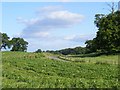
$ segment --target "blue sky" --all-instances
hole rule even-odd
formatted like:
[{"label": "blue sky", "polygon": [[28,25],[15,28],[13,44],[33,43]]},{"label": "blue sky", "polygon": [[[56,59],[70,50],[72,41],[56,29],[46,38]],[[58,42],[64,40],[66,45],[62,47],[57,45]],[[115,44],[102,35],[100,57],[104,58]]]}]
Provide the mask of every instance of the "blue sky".
[{"label": "blue sky", "polygon": [[2,5],[2,32],[4,32],[8,34],[8,36],[13,37],[21,37],[25,39],[25,40],[29,42],[28,49],[28,51],[34,51],[38,49],[39,48],[43,50],[56,50],[71,47],[81,46],[85,46],[85,41],[91,39],[96,36],[97,29],[94,23],[95,14],[101,14],[101,13],[105,14],[109,13],[109,8],[105,2],[18,2],[3,2]]}]

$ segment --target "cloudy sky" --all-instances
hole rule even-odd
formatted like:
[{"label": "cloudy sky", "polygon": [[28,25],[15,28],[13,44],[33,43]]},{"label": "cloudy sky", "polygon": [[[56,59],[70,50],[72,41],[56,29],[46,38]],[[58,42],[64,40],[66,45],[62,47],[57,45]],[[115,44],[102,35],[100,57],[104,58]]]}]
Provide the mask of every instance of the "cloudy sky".
[{"label": "cloudy sky", "polygon": [[109,13],[109,8],[105,2],[67,2],[70,0],[61,0],[62,2],[14,2],[3,2],[2,5],[2,32],[8,33],[7,34],[11,37],[21,37],[25,39],[25,40],[29,42],[28,51],[34,51],[38,49],[39,48],[43,50],[56,50],[71,47],[81,46],[85,46],[85,41],[88,40],[93,39],[91,38],[95,37],[97,29],[94,23],[95,14],[103,13],[105,14]]}]

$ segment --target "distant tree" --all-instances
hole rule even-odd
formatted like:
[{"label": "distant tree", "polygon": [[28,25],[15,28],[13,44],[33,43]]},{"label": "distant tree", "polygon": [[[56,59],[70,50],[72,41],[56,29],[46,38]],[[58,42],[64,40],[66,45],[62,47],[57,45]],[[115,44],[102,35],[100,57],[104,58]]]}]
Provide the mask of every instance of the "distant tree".
[{"label": "distant tree", "polygon": [[34,51],[37,53],[41,53],[43,51],[40,49],[36,50],[38,51]]},{"label": "distant tree", "polygon": [[26,41],[22,38],[12,38],[11,43],[12,43],[12,47],[11,51],[27,51],[27,48],[28,42]]},{"label": "distant tree", "polygon": [[76,47],[74,48],[68,48],[54,51],[47,51],[49,50],[45,51],[48,52],[56,54],[60,54],[67,55],[71,54],[72,55],[81,54],[85,54],[86,52],[86,48],[82,47]]},{"label": "distant tree", "polygon": [[73,48],[75,52],[75,54],[85,54],[86,52],[86,48],[84,47],[79,47],[81,46]]},{"label": "distant tree", "polygon": [[1,43],[0,41],[0,51],[2,48],[6,49],[6,47],[9,48],[11,47],[11,44],[9,39],[11,38],[9,37],[8,36],[6,33],[2,33],[0,32],[1,41],[0,39]]}]

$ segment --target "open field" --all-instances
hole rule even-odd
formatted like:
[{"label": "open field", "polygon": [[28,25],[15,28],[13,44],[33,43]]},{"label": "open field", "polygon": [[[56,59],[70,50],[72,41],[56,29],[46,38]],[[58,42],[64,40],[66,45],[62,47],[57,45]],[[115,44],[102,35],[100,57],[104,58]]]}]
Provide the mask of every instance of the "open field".
[{"label": "open field", "polygon": [[[3,76],[2,85],[3,88],[48,88],[116,88],[120,86],[120,85],[118,82],[118,67],[117,62],[118,56],[116,55],[105,56],[93,57],[80,58],[76,57],[75,58],[71,57],[71,59],[72,61],[65,62],[60,60],[64,60],[65,59],[55,60],[59,57],[58,56],[54,56],[57,58],[53,58],[48,57],[53,55],[52,54],[44,53],[36,53],[16,52],[2,52],[2,69],[3,67],[2,76]],[[83,60],[86,62],[72,62],[75,60]],[[96,62],[101,62],[99,61],[105,61],[106,63],[98,63]],[[65,56],[62,56],[62,58],[65,58]],[[115,63],[110,63],[113,62]],[[93,60],[93,64],[92,62]]]}]

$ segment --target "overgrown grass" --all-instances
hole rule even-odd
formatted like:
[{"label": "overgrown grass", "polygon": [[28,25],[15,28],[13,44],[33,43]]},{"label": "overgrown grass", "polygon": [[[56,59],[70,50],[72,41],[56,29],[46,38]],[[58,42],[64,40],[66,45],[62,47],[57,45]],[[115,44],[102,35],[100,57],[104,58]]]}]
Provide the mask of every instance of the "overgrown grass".
[{"label": "overgrown grass", "polygon": [[[17,52],[3,52],[2,65],[3,70],[2,73],[3,78],[2,85],[3,88],[46,88],[112,88],[120,86],[118,82],[118,66],[114,64],[105,64],[85,63],[66,62],[60,61],[51,60],[47,58],[46,59],[45,53],[35,53]],[[113,56],[111,56],[111,58],[116,58]],[[100,56],[101,60],[103,59]]]},{"label": "overgrown grass", "polygon": [[117,66],[118,62],[118,55],[103,55],[95,57],[83,57],[85,58],[81,57],[77,56],[79,55],[73,55],[75,56],[71,55],[66,56],[63,55],[59,56],[59,58],[69,61],[76,62],[85,63],[89,64],[87,63],[91,64],[89,63],[95,63],[93,64],[97,63],[101,64],[99,63],[104,64],[116,64]]}]

